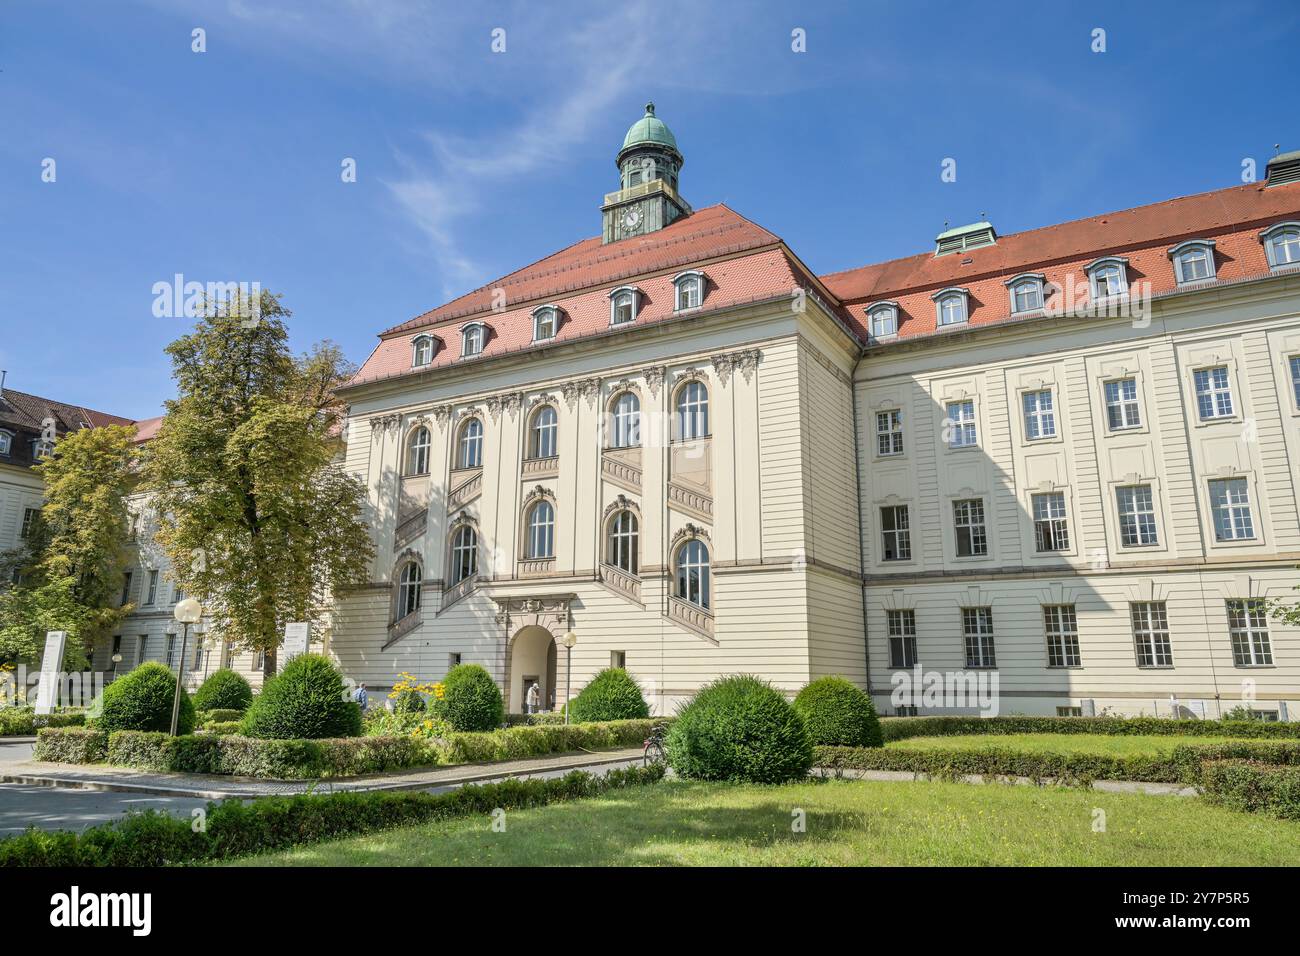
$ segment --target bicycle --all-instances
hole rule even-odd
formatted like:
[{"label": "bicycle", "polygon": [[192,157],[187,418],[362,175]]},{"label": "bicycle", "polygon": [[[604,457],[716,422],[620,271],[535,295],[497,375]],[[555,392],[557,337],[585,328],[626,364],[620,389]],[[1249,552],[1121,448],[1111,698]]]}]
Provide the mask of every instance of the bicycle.
[{"label": "bicycle", "polygon": [[662,725],[655,725],[650,732],[650,736],[644,741],[643,760],[645,766],[649,766],[653,763],[666,763],[666,757],[663,744],[666,732],[666,728]]}]

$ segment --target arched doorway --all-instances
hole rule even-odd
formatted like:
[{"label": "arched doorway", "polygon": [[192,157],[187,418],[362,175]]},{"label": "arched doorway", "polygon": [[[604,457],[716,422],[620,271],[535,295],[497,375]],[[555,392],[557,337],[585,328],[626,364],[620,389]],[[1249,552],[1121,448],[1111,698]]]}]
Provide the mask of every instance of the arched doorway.
[{"label": "arched doorway", "polygon": [[540,691],[541,709],[549,710],[554,708],[556,697],[556,645],[554,635],[547,629],[538,625],[526,625],[515,634],[510,644],[507,672],[509,676],[508,711],[512,713],[523,713],[528,687],[537,682]]}]

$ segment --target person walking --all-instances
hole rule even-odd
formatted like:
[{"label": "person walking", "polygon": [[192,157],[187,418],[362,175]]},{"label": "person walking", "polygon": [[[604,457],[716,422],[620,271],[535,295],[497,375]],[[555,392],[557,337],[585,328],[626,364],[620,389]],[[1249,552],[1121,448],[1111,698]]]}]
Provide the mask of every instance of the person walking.
[{"label": "person walking", "polygon": [[541,697],[538,683],[533,683],[528,690],[526,697],[526,713],[537,713],[540,709],[540,701]]},{"label": "person walking", "polygon": [[359,706],[363,714],[368,708],[368,694],[364,683],[359,683],[353,695],[353,699]]}]

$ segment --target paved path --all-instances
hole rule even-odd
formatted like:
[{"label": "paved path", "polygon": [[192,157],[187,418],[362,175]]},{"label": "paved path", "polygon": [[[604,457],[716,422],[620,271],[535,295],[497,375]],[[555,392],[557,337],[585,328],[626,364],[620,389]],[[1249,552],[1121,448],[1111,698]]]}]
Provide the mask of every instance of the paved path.
[{"label": "paved path", "polygon": [[[213,776],[139,773],[118,768],[71,768],[66,765],[10,760],[0,753],[0,837],[30,828],[79,830],[117,818],[129,811],[157,809],[185,817],[211,800],[231,797],[247,799],[270,795],[305,792],[312,786],[306,782],[277,782]],[[641,749],[555,755],[543,758],[492,764],[466,765],[354,779],[316,785],[315,792],[370,789],[416,790],[434,793],[445,792],[469,782],[484,782],[512,777],[557,777],[579,768],[599,775],[609,770],[641,763]]]}]

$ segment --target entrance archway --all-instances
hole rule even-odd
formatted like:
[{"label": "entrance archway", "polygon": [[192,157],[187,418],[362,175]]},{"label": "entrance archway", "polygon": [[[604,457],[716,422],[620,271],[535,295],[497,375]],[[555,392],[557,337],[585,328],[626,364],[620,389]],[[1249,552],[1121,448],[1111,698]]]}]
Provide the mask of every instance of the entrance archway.
[{"label": "entrance archway", "polygon": [[555,638],[551,631],[538,625],[527,625],[516,633],[510,643],[507,672],[509,676],[508,711],[512,713],[523,713],[528,686],[535,682],[539,685],[541,709],[550,710],[554,708],[556,699],[556,645]]}]

